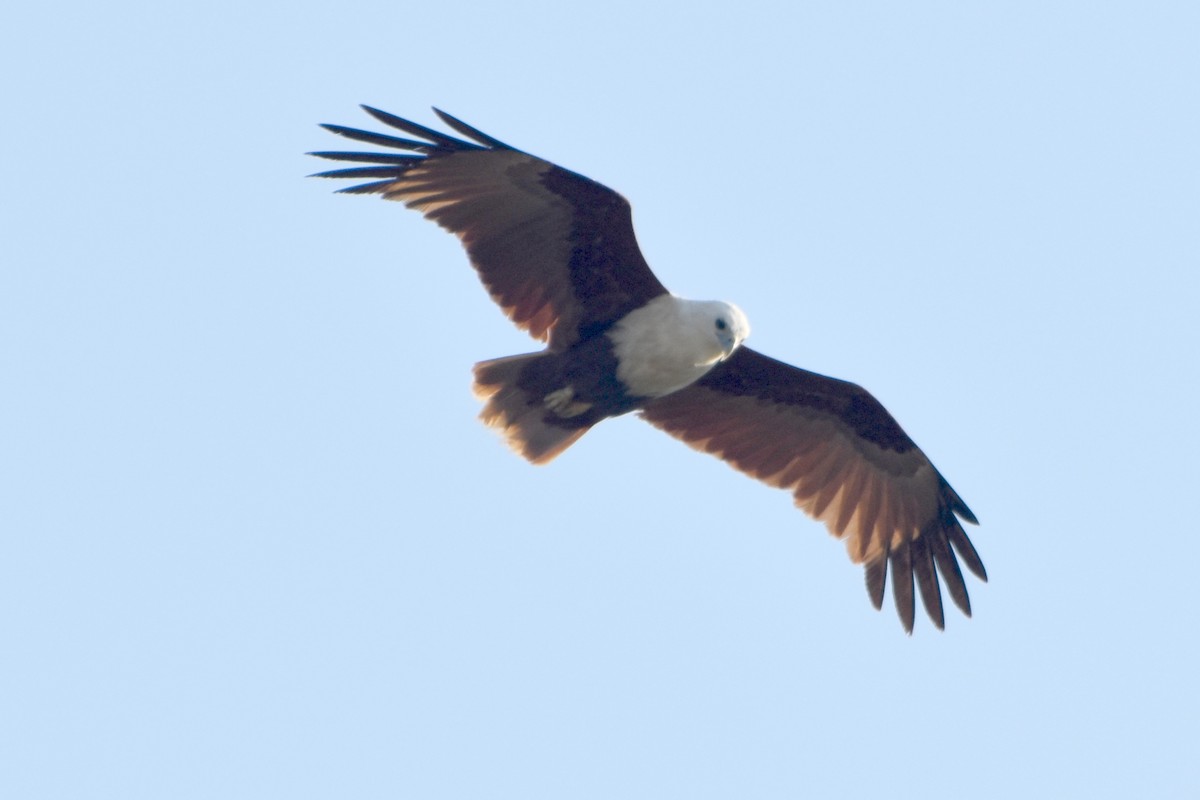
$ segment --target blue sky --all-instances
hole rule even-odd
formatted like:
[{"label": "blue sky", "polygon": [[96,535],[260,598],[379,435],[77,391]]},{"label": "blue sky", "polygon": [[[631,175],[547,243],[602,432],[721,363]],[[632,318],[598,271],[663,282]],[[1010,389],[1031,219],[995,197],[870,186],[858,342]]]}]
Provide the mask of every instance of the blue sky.
[{"label": "blue sky", "polygon": [[[1198,796],[1200,711],[1194,522],[1200,238],[1200,14],[1191,3],[550,4],[158,4],[54,4],[8,12],[0,55],[6,76],[4,256],[0,283],[0,796],[18,798],[657,798]],[[603,423],[548,468],[527,466],[478,423],[468,381],[474,361],[535,349],[487,300],[454,239],[396,204],[333,194],[305,152],[339,146],[316,122],[371,126],[360,101],[429,123],[435,104],[505,141],[607,183],[631,199],[642,249],[664,282],[680,295],[736,301],[752,320],[756,350],[867,386],[892,411],[983,521],[972,533],[992,582],[970,581],[975,619],[950,611],[942,634],[921,617],[910,639],[890,606],[875,612],[842,546],[775,492],[629,418]]]}]

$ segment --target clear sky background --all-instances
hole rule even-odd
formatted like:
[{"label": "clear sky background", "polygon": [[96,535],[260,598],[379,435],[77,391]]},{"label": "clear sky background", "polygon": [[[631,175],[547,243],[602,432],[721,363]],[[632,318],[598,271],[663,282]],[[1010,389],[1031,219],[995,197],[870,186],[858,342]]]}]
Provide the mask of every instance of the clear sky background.
[{"label": "clear sky background", "polygon": [[[3,798],[405,798],[1200,797],[1200,624],[1197,620],[1197,386],[1200,340],[1200,11],[1194,3],[355,3],[35,3],[5,12],[0,59],[5,78],[0,353],[0,793]],[[737,302],[751,317],[755,349],[866,386],[891,410],[982,519],[972,533],[992,582],[969,581],[975,618],[949,610],[944,634],[921,615],[908,638],[890,603],[876,613],[842,547],[789,500],[631,418],[605,422],[548,468],[529,467],[478,422],[468,379],[474,361],[536,349],[487,299],[454,239],[398,204],[330,194],[339,184],[303,178],[326,166],[303,153],[343,146],[316,122],[373,127],[359,101],[428,123],[435,104],[506,141],[604,182],[631,198],[643,251],[675,293]]]}]

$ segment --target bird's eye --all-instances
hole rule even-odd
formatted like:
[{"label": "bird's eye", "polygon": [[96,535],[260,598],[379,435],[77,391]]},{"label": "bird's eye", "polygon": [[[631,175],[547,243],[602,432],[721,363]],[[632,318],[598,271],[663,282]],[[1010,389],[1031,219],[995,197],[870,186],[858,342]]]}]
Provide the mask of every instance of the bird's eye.
[{"label": "bird's eye", "polygon": [[721,331],[726,330],[727,324],[724,319],[716,319],[716,328]]}]

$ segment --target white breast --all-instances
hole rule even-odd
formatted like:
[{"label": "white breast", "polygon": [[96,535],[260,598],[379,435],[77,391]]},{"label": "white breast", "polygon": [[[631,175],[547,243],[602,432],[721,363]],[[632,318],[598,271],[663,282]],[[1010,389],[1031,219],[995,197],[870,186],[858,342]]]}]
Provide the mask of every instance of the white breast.
[{"label": "white breast", "polygon": [[616,324],[608,334],[618,361],[617,376],[629,393],[636,396],[657,397],[672,393],[698,380],[718,363],[725,354],[715,334],[714,323],[719,311],[730,307],[725,303],[691,301],[664,294],[630,313]]}]

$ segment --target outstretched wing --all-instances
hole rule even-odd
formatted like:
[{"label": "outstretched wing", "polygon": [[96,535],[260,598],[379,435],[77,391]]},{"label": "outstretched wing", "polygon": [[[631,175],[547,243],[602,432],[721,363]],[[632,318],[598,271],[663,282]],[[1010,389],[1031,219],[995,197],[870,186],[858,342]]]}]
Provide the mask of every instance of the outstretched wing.
[{"label": "outstretched wing", "polygon": [[981,579],[987,581],[983,565],[958,518],[977,525],[977,518],[875,397],[857,385],[801,370],[743,347],[698,382],[678,392],[648,402],[641,415],[654,426],[768,484],[791,491],[798,506],[827,525],[833,534],[845,540],[852,562],[865,564],[867,589],[875,608],[881,608],[889,562],[895,600],[905,630],[911,632],[914,620],[914,575],[928,614],[940,630],[944,624],[938,572],[957,606],[970,616],[970,604],[958,558]]},{"label": "outstretched wing", "polygon": [[489,293],[514,323],[559,351],[666,291],[645,262],[635,239],[629,203],[619,194],[592,180],[515,149],[436,109],[444,123],[472,141],[462,140],[363,105],[376,120],[420,139],[402,138],[333,125],[321,126],[340,136],[405,153],[315,152],[313,156],[372,165],[321,172],[318,177],[379,179],[340,190],[348,193],[379,194],[418,210],[460,238]]}]

